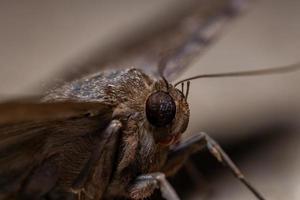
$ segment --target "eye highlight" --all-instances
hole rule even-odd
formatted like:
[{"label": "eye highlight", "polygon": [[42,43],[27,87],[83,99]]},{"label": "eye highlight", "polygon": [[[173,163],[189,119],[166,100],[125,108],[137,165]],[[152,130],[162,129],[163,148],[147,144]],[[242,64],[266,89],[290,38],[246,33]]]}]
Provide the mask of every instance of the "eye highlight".
[{"label": "eye highlight", "polygon": [[155,93],[154,93],[149,96],[146,103],[146,112],[147,120],[154,126],[158,127],[162,127],[167,125],[171,123],[175,117],[176,111],[176,105],[173,99],[169,94],[165,92],[160,91]]}]

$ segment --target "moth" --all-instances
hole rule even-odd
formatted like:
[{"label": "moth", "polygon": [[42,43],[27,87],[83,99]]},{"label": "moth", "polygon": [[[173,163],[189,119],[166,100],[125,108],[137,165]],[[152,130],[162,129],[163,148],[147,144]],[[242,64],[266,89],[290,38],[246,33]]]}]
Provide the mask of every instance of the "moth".
[{"label": "moth", "polygon": [[0,104],[0,199],[69,199],[92,200],[125,198],[126,199],[144,199],[150,197],[154,190],[159,188],[163,197],[169,200],[179,200],[178,196],[166,178],[176,173],[191,154],[207,148],[216,159],[227,166],[240,181],[259,199],[265,199],[249,182],[221,147],[205,132],[195,133],[192,138],[181,139],[189,123],[189,109],[188,102],[189,80],[203,78],[258,75],[293,71],[299,69],[299,65],[282,68],[240,72],[200,75],[183,80],[174,84],[170,83],[180,72],[214,40],[224,25],[238,15],[247,1],[239,0],[194,0],[190,7],[174,17],[158,31],[144,35],[141,39],[137,38],[108,51],[108,53],[92,58],[81,66],[76,66],[76,72],[65,75],[64,82],[50,89],[37,101],[11,101]]}]

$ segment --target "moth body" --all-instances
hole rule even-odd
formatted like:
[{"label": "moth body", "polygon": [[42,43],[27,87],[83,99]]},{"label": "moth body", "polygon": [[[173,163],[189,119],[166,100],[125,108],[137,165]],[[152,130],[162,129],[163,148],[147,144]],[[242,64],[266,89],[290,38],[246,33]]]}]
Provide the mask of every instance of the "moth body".
[{"label": "moth body", "polygon": [[[113,106],[112,119],[120,121],[121,125],[120,131],[116,132],[119,141],[115,155],[116,164],[114,165],[114,169],[110,174],[110,182],[106,185],[99,184],[100,180],[87,181],[81,190],[86,192],[90,197],[99,196],[98,191],[103,191],[90,185],[108,188],[100,195],[111,198],[115,196],[127,196],[130,183],[138,176],[144,174],[161,171],[165,164],[170,146],[179,141],[180,137],[187,127],[189,116],[189,110],[188,105],[184,96],[179,90],[163,80],[157,80],[136,69],[126,69],[128,70],[111,71],[100,73],[77,80],[50,91],[42,100],[50,102],[60,101],[99,102]],[[155,120],[161,121],[160,116],[151,115],[151,110],[147,112],[147,106],[150,107],[157,102],[163,106],[163,111],[174,112],[174,116],[170,116],[171,118],[167,124],[162,124],[158,126],[154,125],[149,122],[149,116]],[[76,173],[72,174],[73,180],[68,179],[68,183],[62,183],[70,188],[80,173],[80,168]],[[168,102],[164,104],[164,97],[169,101],[174,102],[174,109]],[[95,169],[94,173],[97,173],[97,167],[101,171],[104,166],[93,166]],[[153,95],[151,103],[148,98]],[[79,152],[82,154],[92,154],[85,152]],[[62,173],[59,177],[66,177]],[[113,151],[113,149],[109,149],[106,151]]]},{"label": "moth body", "polygon": [[[159,188],[163,197],[168,200],[179,200],[178,196],[165,177],[174,174],[181,167],[189,156],[205,148],[219,161],[229,167],[235,176],[243,182],[258,199],[263,200],[262,196],[247,180],[218,144],[205,133],[196,133],[189,139],[181,137],[187,127],[189,119],[189,107],[187,101],[189,82],[185,95],[166,80],[175,78],[199,55],[213,42],[222,28],[241,11],[246,0],[212,0],[196,1],[172,17],[160,26],[155,22],[155,30],[146,31],[142,37],[124,38],[124,43],[121,42],[112,49],[107,49],[103,54],[98,52],[80,66],[71,66],[77,70],[62,76],[65,83],[48,91],[40,101],[5,102],[0,104],[0,200],[14,199],[21,200],[102,200],[120,198],[137,200],[150,197],[155,188]],[[135,66],[141,69],[131,69],[115,70],[114,66]],[[146,75],[146,71],[155,75],[159,74],[161,77]],[[111,71],[103,71],[103,66],[110,67]],[[196,77],[177,82],[183,83]]]}]

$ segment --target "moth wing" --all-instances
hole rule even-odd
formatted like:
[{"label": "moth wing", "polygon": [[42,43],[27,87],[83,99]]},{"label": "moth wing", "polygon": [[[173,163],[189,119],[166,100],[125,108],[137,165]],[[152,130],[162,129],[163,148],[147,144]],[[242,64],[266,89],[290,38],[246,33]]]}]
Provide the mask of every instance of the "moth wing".
[{"label": "moth wing", "polygon": [[95,115],[98,113],[102,113],[106,112],[111,113],[113,107],[97,102],[78,102],[70,101],[48,102],[43,103],[39,102],[31,102],[20,100],[16,101],[0,103],[0,125],[7,124],[13,124],[18,122],[41,121],[45,121],[65,119],[75,117],[90,115]]},{"label": "moth wing", "polygon": [[[57,103],[6,103],[0,104],[0,199],[2,199],[7,195],[11,195],[22,189],[25,180],[31,175],[33,169],[40,165],[46,160],[54,158],[56,162],[64,164],[60,170],[65,173],[64,182],[72,181],[73,176],[80,173],[79,171],[90,155],[93,145],[89,145],[95,135],[101,135],[111,120],[112,116],[112,107],[98,103],[55,102]],[[49,182],[51,182],[50,178],[44,182],[42,177],[40,177],[38,187],[48,187]],[[55,156],[60,154],[64,155],[60,157]]]},{"label": "moth wing", "polygon": [[106,48],[103,52],[100,48],[92,55],[80,63],[75,63],[70,66],[70,71],[67,70],[61,78],[64,81],[70,81],[91,73],[98,72],[106,68],[114,68],[131,67],[140,68],[153,75],[158,76],[162,73],[169,81],[173,80],[184,71],[194,58],[203,53],[213,42],[220,35],[222,28],[235,18],[245,7],[249,0],[192,0],[190,4],[181,6],[182,9],[176,9],[176,12],[164,16],[163,19],[155,19],[139,29],[143,31],[137,31],[124,36],[121,40],[115,42],[111,48]]}]

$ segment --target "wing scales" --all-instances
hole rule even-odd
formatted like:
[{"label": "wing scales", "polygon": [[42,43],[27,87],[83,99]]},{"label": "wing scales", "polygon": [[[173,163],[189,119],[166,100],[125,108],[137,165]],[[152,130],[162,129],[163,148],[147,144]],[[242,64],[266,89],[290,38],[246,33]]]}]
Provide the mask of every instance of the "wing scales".
[{"label": "wing scales", "polygon": [[[0,105],[0,178],[0,199],[4,199],[8,195],[15,193],[24,187],[24,183],[32,174],[32,170],[42,165],[46,160],[54,158],[53,162],[60,167],[62,176],[60,181],[66,185],[70,185],[75,176],[79,174],[81,169],[90,155],[93,147],[93,137],[96,135],[101,135],[103,131],[110,122],[112,117],[112,108],[103,104],[95,103],[90,104],[86,103],[64,102],[58,103],[28,103],[24,104],[16,103],[5,103]],[[13,115],[21,112],[23,114],[16,116]],[[94,113],[94,115],[86,115],[86,113]],[[48,111],[48,114],[43,114],[44,111]]]}]

